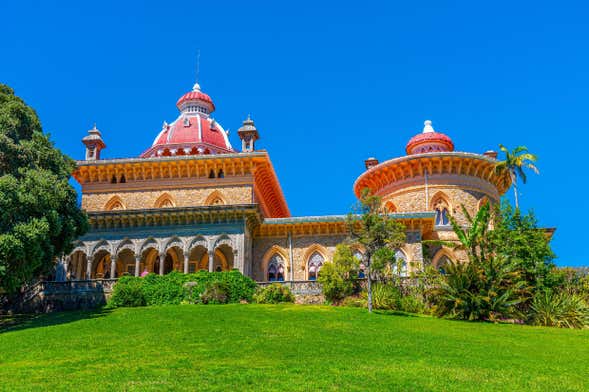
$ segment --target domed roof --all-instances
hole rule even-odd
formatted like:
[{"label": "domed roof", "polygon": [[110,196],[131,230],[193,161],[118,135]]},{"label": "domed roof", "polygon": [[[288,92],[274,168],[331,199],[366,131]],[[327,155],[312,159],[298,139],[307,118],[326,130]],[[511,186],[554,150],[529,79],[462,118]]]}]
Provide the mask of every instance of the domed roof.
[{"label": "domed roof", "polygon": [[200,90],[198,83],[194,85],[193,90],[183,95],[177,102],[177,107],[181,112],[178,118],[170,124],[164,122],[161,130],[154,140],[152,146],[140,155],[142,157],[150,157],[199,154],[217,154],[234,152],[228,138],[228,134],[219,123],[209,115],[215,108],[211,98]]},{"label": "domed roof", "polygon": [[429,120],[424,121],[424,128],[422,133],[416,135],[410,139],[406,146],[406,152],[408,155],[432,152],[449,152],[454,151],[454,144],[450,137],[442,133],[435,131],[432,126],[432,122]]},{"label": "domed roof", "polygon": [[208,104],[212,107],[209,113],[211,113],[216,109],[213,102],[209,95],[205,94],[206,93],[201,92],[199,83],[194,83],[193,90],[185,94],[177,101],[176,105],[180,111],[182,110],[182,106],[185,102],[192,101],[200,101]]}]

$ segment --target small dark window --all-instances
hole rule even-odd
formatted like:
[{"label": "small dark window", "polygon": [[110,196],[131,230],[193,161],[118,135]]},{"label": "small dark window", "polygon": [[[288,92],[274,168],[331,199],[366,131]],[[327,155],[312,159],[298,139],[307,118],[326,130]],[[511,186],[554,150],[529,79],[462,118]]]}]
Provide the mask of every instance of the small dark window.
[{"label": "small dark window", "polygon": [[121,176],[121,177],[119,182],[122,183],[126,183],[126,178],[124,174]]},{"label": "small dark window", "polygon": [[213,169],[210,170],[209,178],[215,178],[215,173]]},{"label": "small dark window", "polygon": [[221,168],[221,170],[219,170],[218,174],[218,178],[224,178],[224,172]]},{"label": "small dark window", "polygon": [[117,183],[117,179],[115,175],[113,175],[111,179],[111,183],[115,184]]}]

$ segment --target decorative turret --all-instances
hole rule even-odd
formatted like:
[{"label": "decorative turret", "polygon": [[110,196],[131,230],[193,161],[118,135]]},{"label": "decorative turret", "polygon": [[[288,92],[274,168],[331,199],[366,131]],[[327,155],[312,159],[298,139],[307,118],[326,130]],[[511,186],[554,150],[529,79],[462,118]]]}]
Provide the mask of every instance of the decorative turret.
[{"label": "decorative turret", "polygon": [[365,166],[367,170],[368,170],[377,165],[378,165],[379,161],[375,158],[373,157],[371,157],[365,160]]},{"label": "decorative turret", "polygon": [[451,139],[447,135],[435,131],[432,126],[432,122],[429,120],[424,121],[424,127],[422,133],[416,135],[409,141],[406,147],[406,153],[409,155],[436,152],[450,152],[454,151],[454,145]]},{"label": "decorative turret", "polygon": [[238,134],[242,142],[242,152],[251,152],[255,150],[255,141],[259,140],[259,135],[257,130],[252,119],[248,114],[248,118],[244,121],[242,126],[238,130]]},{"label": "decorative turret", "polygon": [[102,149],[107,147],[102,139],[100,131],[96,128],[96,124],[94,124],[94,127],[88,131],[88,135],[83,138],[82,141],[86,147],[86,154],[85,158],[87,161],[96,160],[100,160],[100,153]]}]

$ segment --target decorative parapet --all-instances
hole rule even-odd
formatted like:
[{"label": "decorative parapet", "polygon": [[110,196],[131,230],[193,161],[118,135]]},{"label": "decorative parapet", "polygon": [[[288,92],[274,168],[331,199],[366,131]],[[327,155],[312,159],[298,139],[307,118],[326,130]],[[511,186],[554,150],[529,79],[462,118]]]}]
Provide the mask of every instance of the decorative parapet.
[{"label": "decorative parapet", "polygon": [[[348,234],[349,230],[348,223],[348,215],[329,215],[325,216],[311,216],[280,218],[267,218],[255,229],[255,235],[260,237],[285,235],[289,232],[294,235]],[[392,213],[389,216],[402,222],[408,231],[417,231],[421,233],[428,233],[433,231],[434,224],[435,212],[424,211],[422,212]],[[352,215],[353,218],[359,219],[361,215]]]}]

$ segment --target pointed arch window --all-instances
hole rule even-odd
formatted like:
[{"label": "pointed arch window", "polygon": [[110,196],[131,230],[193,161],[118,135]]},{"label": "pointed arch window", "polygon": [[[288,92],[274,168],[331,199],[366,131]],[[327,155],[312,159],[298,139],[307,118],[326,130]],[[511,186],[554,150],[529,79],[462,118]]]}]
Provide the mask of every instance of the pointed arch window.
[{"label": "pointed arch window", "polygon": [[353,255],[354,259],[355,257],[359,264],[358,274],[358,278],[365,278],[366,276],[366,266],[365,266],[363,258],[364,258],[363,254],[358,250],[354,250]]},{"label": "pointed arch window", "polygon": [[268,266],[268,273],[267,280],[271,282],[278,281],[284,281],[285,273],[284,259],[278,254],[274,254],[270,260]]},{"label": "pointed arch window", "polygon": [[393,272],[401,277],[407,277],[408,275],[408,269],[407,258],[404,252],[399,249],[395,250],[395,263],[393,267]]},{"label": "pointed arch window", "polygon": [[448,226],[450,223],[449,205],[445,199],[439,196],[433,203],[435,214],[435,226]]},{"label": "pointed arch window", "polygon": [[444,255],[438,260],[437,265],[437,269],[441,272],[439,273],[446,274],[447,272],[447,268],[453,263],[448,256]]},{"label": "pointed arch window", "polygon": [[308,280],[316,280],[318,276],[319,272],[322,267],[324,262],[324,258],[320,253],[316,252],[314,252],[309,259],[308,264]]}]

